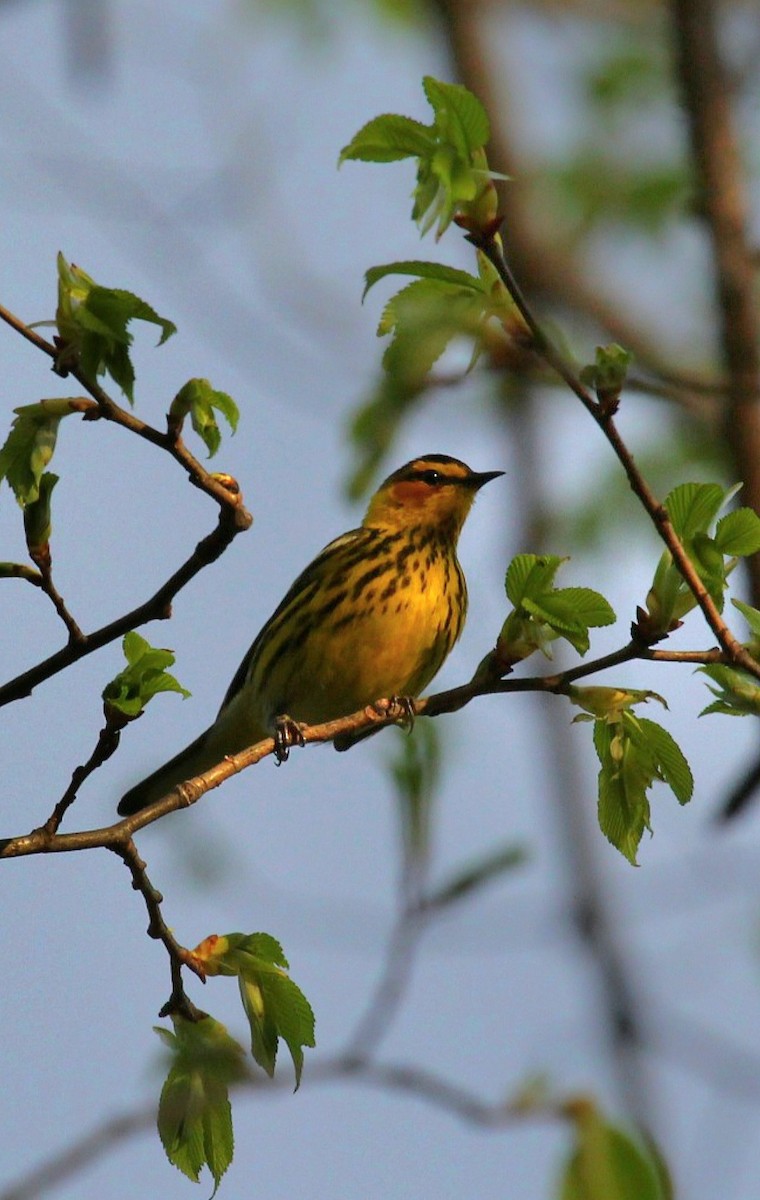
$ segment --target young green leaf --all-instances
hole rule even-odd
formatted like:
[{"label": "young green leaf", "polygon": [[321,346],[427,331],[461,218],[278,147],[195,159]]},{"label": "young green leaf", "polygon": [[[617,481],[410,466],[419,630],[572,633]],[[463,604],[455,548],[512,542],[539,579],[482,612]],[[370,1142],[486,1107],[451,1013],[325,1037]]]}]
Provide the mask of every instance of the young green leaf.
[{"label": "young green leaf", "polygon": [[363,301],[371,288],[380,280],[390,275],[411,275],[420,278],[432,279],[481,293],[485,290],[482,280],[463,270],[441,264],[419,260],[408,260],[372,267],[365,272],[365,286],[362,296]]},{"label": "young green leaf", "polygon": [[23,515],[26,543],[31,557],[38,565],[42,565],[41,560],[47,560],[49,566],[49,543],[52,532],[51,499],[52,492],[59,479],[57,475],[46,471],[40,478],[37,498],[26,505]]},{"label": "young green leaf", "polygon": [[59,425],[62,418],[82,409],[81,402],[62,398],[45,400],[15,409],[16,416],[7,439],[0,450],[0,482],[4,477],[13,491],[19,504],[22,508],[38,499],[40,480],[54,453]]},{"label": "young green leaf", "polygon": [[221,443],[221,434],[214,413],[214,408],[223,415],[234,434],[237,428],[239,411],[233,399],[227,394],[212,388],[208,380],[199,378],[194,378],[185,383],[173,400],[170,408],[169,417],[170,426],[179,434],[184,420],[189,414],[194,431],[200,436],[207,448],[209,458],[216,453]]},{"label": "young green leaf", "polygon": [[214,1181],[214,1194],[233,1157],[233,1135],[231,1109],[229,1101],[229,1086],[245,1076],[242,1047],[230,1037],[223,1025],[207,1016],[196,1022],[174,1016],[174,1033],[164,1028],[155,1029],[172,1054],[172,1063],[161,1093],[158,1112],[159,1135],[169,1161],[192,1180],[198,1182],[202,1168],[207,1167]]},{"label": "young green leaf", "polygon": [[538,650],[551,657],[550,643],[560,637],[566,639],[582,656],[589,648],[589,629],[615,623],[615,614],[608,602],[597,592],[586,588],[557,589],[553,581],[564,559],[557,556],[522,554],[515,557],[509,565],[505,583],[507,595],[514,607],[504,623],[497,642],[495,657],[500,667],[507,668]]},{"label": "young green leaf", "polygon": [[128,291],[102,287],[85,272],[58,254],[58,302],[56,321],[60,343],[58,365],[62,370],[77,363],[84,376],[93,382],[101,375],[108,372],[132,404],[135,375],[129,351],[133,338],[127,327],[133,321],[138,320],[160,326],[159,346],[177,331],[172,321],[158,315],[148,303]]},{"label": "young green leaf", "polygon": [[340,152],[338,166],[348,160],[371,162],[389,162],[411,157],[423,157],[430,153],[435,146],[434,127],[425,125],[408,117],[394,114],[383,114],[371,120],[361,128]]},{"label": "young green leaf", "polygon": [[614,343],[604,347],[596,347],[594,363],[583,367],[580,373],[581,380],[588,385],[595,388],[601,400],[618,396],[625,383],[629,366],[633,360],[633,354]]},{"label": "young green leaf", "polygon": [[715,544],[722,554],[734,556],[745,556],[753,554],[760,550],[760,517],[750,508],[742,507],[727,514],[717,522],[715,533]]},{"label": "young green leaf", "polygon": [[139,717],[149,701],[158,693],[169,691],[176,692],[186,697],[191,694],[165,669],[174,664],[175,656],[171,651],[153,647],[135,631],[131,631],[123,638],[123,651],[128,665],[107,684],[102,693],[105,706],[114,710],[129,718]]}]

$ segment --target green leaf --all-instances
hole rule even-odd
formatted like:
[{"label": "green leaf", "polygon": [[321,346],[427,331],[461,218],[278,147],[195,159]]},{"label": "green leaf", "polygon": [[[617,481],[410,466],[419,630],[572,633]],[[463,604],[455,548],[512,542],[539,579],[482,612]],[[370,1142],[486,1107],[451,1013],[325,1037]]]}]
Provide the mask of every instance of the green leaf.
[{"label": "green leaf", "polygon": [[224,1026],[207,1016],[193,1023],[175,1015],[173,1033],[163,1028],[155,1029],[172,1053],[172,1063],[160,1097],[158,1115],[159,1136],[169,1161],[192,1180],[198,1182],[202,1168],[207,1166],[214,1180],[214,1194],[233,1157],[233,1133],[228,1086],[244,1078],[243,1049],[229,1035]]},{"label": "green leaf", "polygon": [[651,832],[649,802],[646,794],[656,780],[665,782],[682,805],[690,800],[693,789],[693,779],[686,759],[670,734],[654,722],[636,716],[628,706],[621,710],[619,718],[611,716],[594,721],[594,743],[601,766],[599,774],[599,821],[602,831],[608,839],[633,865],[637,865],[636,854],[645,828]]},{"label": "green leaf", "polygon": [[423,90],[435,114],[435,126],[442,136],[454,143],[462,158],[466,158],[472,151],[484,147],[490,137],[490,127],[487,114],[480,100],[464,86],[441,81],[426,75],[423,79]]},{"label": "green leaf", "polygon": [[488,852],[471,864],[456,872],[426,897],[425,908],[441,908],[469,897],[476,891],[497,880],[503,875],[524,864],[528,857],[524,847],[511,842]]},{"label": "green leaf", "polygon": [[60,420],[76,410],[69,399],[54,399],[20,407],[14,410],[17,414],[8,437],[0,450],[0,482],[5,477],[22,508],[38,499],[40,480],[54,453]]},{"label": "green leaf", "polygon": [[559,568],[565,560],[557,556],[522,554],[512,559],[506,575],[506,592],[515,607],[505,621],[497,641],[495,657],[505,668],[523,659],[538,649],[550,657],[550,643],[558,637],[565,638],[582,656],[589,648],[588,629],[613,623],[616,618],[611,606],[599,593],[587,588],[554,588],[554,579]]},{"label": "green leaf", "polygon": [[394,335],[383,356],[383,366],[395,386],[403,392],[414,391],[422,386],[431,369],[455,337],[470,336],[478,344],[483,329],[484,301],[483,294],[435,279],[418,279],[409,284],[389,300],[383,312],[378,328],[379,337],[390,332]]},{"label": "green leaf", "polygon": [[543,592],[552,586],[554,578],[559,568],[567,559],[559,556],[549,555],[520,554],[514,557],[507,570],[505,585],[508,598],[515,608],[519,607],[525,595],[534,596]]},{"label": "green leaf", "polygon": [[104,689],[102,694],[105,705],[130,718],[139,716],[153,696],[166,691],[178,692],[184,697],[191,695],[165,668],[174,664],[175,656],[171,651],[153,647],[135,631],[131,631],[123,638],[123,651],[128,664]]},{"label": "green leaf", "polygon": [[750,508],[742,507],[727,514],[718,521],[715,532],[715,543],[722,554],[734,556],[744,556],[754,554],[760,550],[760,517]]},{"label": "green leaf", "polygon": [[648,749],[657,765],[659,778],[668,785],[681,805],[688,803],[693,796],[693,777],[687,760],[672,735],[657,723],[642,717],[637,717],[635,722],[648,743]]},{"label": "green leaf", "polygon": [[104,287],[98,284],[85,272],[58,254],[58,301],[56,323],[61,344],[57,361],[60,369],[77,365],[84,376],[94,383],[100,375],[109,373],[132,404],[135,375],[129,351],[133,338],[127,327],[133,321],[138,320],[160,326],[161,332],[158,344],[162,344],[176,332],[175,324],[160,315],[145,301],[128,291]]},{"label": "green leaf", "polygon": [[463,270],[437,263],[418,260],[408,260],[372,267],[365,272],[365,285],[362,300],[366,297],[369,290],[380,280],[390,275],[412,275],[417,277],[438,280],[446,284],[450,284],[480,293],[485,292],[482,280]]},{"label": "green leaf", "polygon": [[632,865],[637,865],[637,850],[645,829],[650,830],[650,809],[646,794],[647,780],[635,755],[630,753],[630,745],[621,734],[619,727],[598,719],[594,724],[594,743],[601,766],[598,778],[598,818],[601,831]]},{"label": "green leaf", "polygon": [[345,160],[356,160],[370,162],[389,162],[411,157],[419,157],[427,155],[435,145],[434,129],[408,117],[394,114],[383,114],[371,120],[361,128],[340,152],[339,167]]},{"label": "green leaf", "polygon": [[664,502],[675,531],[681,540],[689,540],[699,533],[706,533],[726,499],[726,491],[719,484],[685,483],[678,486],[671,491]]},{"label": "green leaf", "polygon": [[218,410],[225,418],[233,433],[236,431],[239,418],[239,411],[233,399],[227,394],[213,389],[208,380],[200,378],[194,378],[185,383],[172,401],[169,416],[171,426],[179,432],[186,416],[190,415],[193,428],[203,441],[211,458],[217,451],[221,443],[221,435],[214,413],[214,409]]},{"label": "green leaf", "polygon": [[667,1200],[660,1171],[645,1145],[620,1128],[609,1123],[592,1101],[579,1101],[574,1106],[575,1144],[562,1173],[560,1194],[561,1200]]}]

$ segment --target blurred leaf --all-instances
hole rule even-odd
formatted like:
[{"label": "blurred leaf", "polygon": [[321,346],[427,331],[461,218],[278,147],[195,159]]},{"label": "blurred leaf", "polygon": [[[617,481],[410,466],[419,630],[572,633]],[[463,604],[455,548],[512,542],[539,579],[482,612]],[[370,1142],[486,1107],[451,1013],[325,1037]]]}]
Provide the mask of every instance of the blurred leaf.
[{"label": "blurred leaf", "polygon": [[228,1088],[244,1076],[242,1047],[230,1037],[223,1025],[207,1016],[194,1023],[175,1015],[173,1019],[174,1033],[164,1028],[155,1029],[172,1053],[172,1064],[162,1090],[158,1109],[158,1128],[161,1141],[170,1162],[191,1179],[198,1183],[202,1167],[207,1166],[214,1180],[214,1194],[233,1157],[233,1130]]},{"label": "blurred leaf", "polygon": [[534,190],[541,193],[544,202],[553,200],[552,210],[560,223],[585,231],[604,222],[628,225],[651,235],[661,232],[671,222],[682,214],[690,195],[691,187],[689,173],[685,167],[671,162],[649,166],[622,164],[594,146],[580,150],[568,163],[543,171],[533,182]]},{"label": "blurred leaf", "polygon": [[592,1101],[582,1100],[566,1107],[574,1123],[575,1143],[562,1174],[560,1192],[561,1200],[668,1200],[668,1194],[663,1186],[663,1177],[647,1146],[617,1126],[610,1124]]},{"label": "blurred leaf", "polygon": [[528,860],[528,855],[523,847],[514,843],[507,843],[488,852],[468,866],[453,874],[425,898],[426,908],[441,908],[467,898],[487,885],[497,881],[503,875],[524,864]]},{"label": "blurred leaf", "polygon": [[438,730],[434,721],[419,720],[408,733],[399,733],[398,750],[389,764],[397,795],[404,860],[406,864],[426,865],[429,860],[431,849],[433,807],[440,776],[441,750]]},{"label": "blurred leaf", "polygon": [[612,108],[622,108],[627,111],[663,98],[671,83],[665,64],[657,53],[659,47],[650,40],[639,45],[626,44],[604,55],[604,59],[589,72],[586,79],[586,91],[588,99],[600,110],[606,113]]},{"label": "blurred leaf", "polygon": [[139,716],[149,701],[157,694],[168,691],[177,692],[187,698],[190,694],[165,668],[174,664],[176,658],[171,651],[153,647],[135,631],[131,631],[123,638],[123,651],[128,664],[104,689],[102,694],[105,705],[130,718]]},{"label": "blurred leaf", "polygon": [[60,342],[58,365],[62,370],[77,363],[84,376],[93,382],[100,376],[108,372],[132,404],[135,375],[129,351],[133,338],[127,327],[134,319],[154,324],[161,328],[159,346],[177,331],[172,322],[158,315],[148,303],[128,291],[103,287],[59,253],[58,258],[58,302],[56,321]]},{"label": "blurred leaf", "polygon": [[189,415],[194,430],[200,436],[207,448],[209,457],[215,456],[221,443],[221,435],[214,413],[214,408],[223,414],[234,435],[237,428],[239,411],[233,399],[227,394],[213,389],[208,380],[200,378],[194,378],[185,383],[173,400],[170,408],[169,417],[172,427],[179,431],[185,418]]},{"label": "blurred leaf", "polygon": [[580,372],[581,381],[596,389],[600,398],[610,395],[617,396],[625,384],[629,367],[633,360],[633,355],[617,344],[613,343],[604,347],[596,346],[594,363],[583,367]]}]

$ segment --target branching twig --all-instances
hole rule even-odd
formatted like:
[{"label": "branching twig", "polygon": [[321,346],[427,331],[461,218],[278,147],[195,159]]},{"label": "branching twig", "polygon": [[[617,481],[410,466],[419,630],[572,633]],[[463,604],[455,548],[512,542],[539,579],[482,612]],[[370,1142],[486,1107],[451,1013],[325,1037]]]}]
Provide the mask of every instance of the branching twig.
[{"label": "branching twig", "polygon": [[679,572],[694,596],[706,619],[730,662],[760,679],[760,666],[732,634],[676,534],[666,510],[657,499],[638,469],[633,456],[617,430],[613,417],[614,407],[597,401],[581,381],[574,368],[556,348],[535,319],[511,272],[495,230],[483,233],[469,233],[467,237],[490,261],[498,273],[525,322],[533,340],[533,349],[546,360],[578,398],[606,437],[623,468],[633,491],[640,501],[668,549]]}]

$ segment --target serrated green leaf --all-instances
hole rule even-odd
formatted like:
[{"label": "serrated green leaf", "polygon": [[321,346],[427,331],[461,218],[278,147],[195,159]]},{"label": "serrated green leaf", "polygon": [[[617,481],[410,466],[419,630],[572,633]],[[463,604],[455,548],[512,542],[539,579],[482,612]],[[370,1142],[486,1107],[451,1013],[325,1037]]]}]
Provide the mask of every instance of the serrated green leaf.
[{"label": "serrated green leaf", "polygon": [[176,429],[180,429],[185,418],[189,415],[194,430],[200,436],[207,448],[209,457],[214,457],[221,443],[221,434],[214,413],[214,408],[223,414],[234,435],[239,419],[239,410],[233,399],[227,394],[213,388],[207,379],[193,378],[185,383],[172,402],[169,415],[171,423]]},{"label": "serrated green leaf", "polygon": [[462,157],[467,157],[475,150],[484,147],[490,137],[490,126],[487,114],[481,102],[475,95],[462,85],[443,82],[426,75],[423,79],[423,90],[435,114],[436,125],[454,144]]},{"label": "serrated green leaf", "polygon": [[484,312],[484,294],[432,279],[417,279],[405,287],[387,302],[377,330],[380,337],[392,331],[393,337],[383,356],[383,367],[402,394],[420,388],[432,368],[454,337],[467,336],[477,339],[481,337]]},{"label": "serrated green leaf", "polygon": [[717,522],[714,542],[722,554],[734,556],[744,556],[754,554],[760,550],[760,518],[751,508],[743,507],[727,514]]},{"label": "serrated green leaf", "polygon": [[516,609],[520,606],[525,595],[535,596],[546,591],[550,587],[559,568],[566,559],[556,555],[537,555],[525,553],[515,556],[508,567],[505,582],[507,596]]},{"label": "serrated green leaf", "polygon": [[390,275],[411,275],[420,278],[434,279],[446,284],[451,284],[480,293],[485,291],[481,279],[463,270],[442,264],[420,260],[407,260],[371,267],[365,273],[365,286],[362,296],[363,301],[371,288],[380,280]]},{"label": "serrated green leaf", "polygon": [[706,533],[726,499],[726,492],[720,485],[712,483],[705,484],[692,482],[679,485],[668,494],[664,503],[676,533],[681,540],[690,540],[698,533]]},{"label": "serrated green leaf", "polygon": [[644,717],[637,717],[636,722],[640,730],[646,737],[650,751],[657,762],[661,778],[671,789],[681,805],[686,804],[693,796],[693,777],[688,762],[671,734],[658,724]]},{"label": "serrated green leaf", "polygon": [[383,114],[367,122],[341,151],[338,162],[339,167],[346,160],[356,160],[370,162],[389,162],[411,157],[426,156],[434,146],[433,128],[405,116],[394,114]]},{"label": "serrated green leaf", "polygon": [[175,1016],[173,1036],[168,1030],[156,1029],[172,1052],[172,1063],[160,1097],[158,1115],[159,1135],[169,1161],[196,1183],[204,1166],[208,1167],[217,1188],[233,1157],[233,1133],[228,1091],[230,1085],[244,1076],[242,1048],[229,1035],[224,1026],[207,1016],[194,1023]]},{"label": "serrated green leaf", "polygon": [[593,731],[594,743],[600,763],[598,782],[598,816],[600,829],[607,838],[633,865],[637,865],[637,851],[645,829],[650,830],[650,810],[646,794],[645,776],[629,741],[621,733],[620,728],[597,719]]}]

